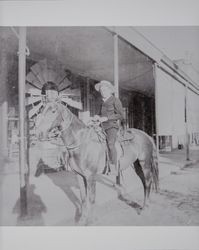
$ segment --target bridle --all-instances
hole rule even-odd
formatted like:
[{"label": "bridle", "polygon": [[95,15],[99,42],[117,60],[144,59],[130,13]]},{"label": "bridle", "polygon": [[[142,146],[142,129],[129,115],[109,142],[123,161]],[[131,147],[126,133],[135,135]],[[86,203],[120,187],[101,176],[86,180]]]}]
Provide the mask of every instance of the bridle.
[{"label": "bridle", "polygon": [[[65,127],[65,121],[67,120],[65,120],[63,115],[61,111],[59,110],[61,116],[62,122],[61,127],[63,128],[58,130],[62,133],[63,133],[67,131],[70,127],[73,121],[74,117],[74,116],[71,112],[70,116],[71,116],[69,121],[67,125]],[[82,143],[77,144],[79,145],[68,145],[70,146],[65,145],[65,147],[68,149],[66,150],[70,150],[74,149],[79,148],[79,147]]]},{"label": "bridle", "polygon": [[[61,128],[60,132],[65,132],[68,128],[69,130],[70,125],[71,126],[73,119],[74,115],[72,113],[69,121],[67,125],[68,126],[63,126],[62,124],[62,130]],[[60,113],[62,120],[63,124],[66,124],[64,123],[65,121],[65,120],[62,114],[62,112],[60,112]]]},{"label": "bridle", "polygon": [[[56,108],[57,112],[59,112],[61,117],[61,121],[62,119],[60,126],[61,124],[61,128],[59,128],[59,132],[63,134],[69,129],[73,121],[74,117],[74,116],[70,111],[67,113],[70,113],[70,117],[68,123],[65,125],[66,120],[63,114],[62,110],[60,110],[58,105],[62,105],[58,103]],[[83,142],[83,141],[77,144],[76,143],[69,145],[63,145],[65,146],[67,150],[74,150],[80,147],[80,146]],[[100,142],[101,140],[101,138],[99,138],[99,134],[97,133],[99,140]],[[87,135],[88,137],[90,136],[88,135]],[[95,132],[97,132],[96,130]]]}]

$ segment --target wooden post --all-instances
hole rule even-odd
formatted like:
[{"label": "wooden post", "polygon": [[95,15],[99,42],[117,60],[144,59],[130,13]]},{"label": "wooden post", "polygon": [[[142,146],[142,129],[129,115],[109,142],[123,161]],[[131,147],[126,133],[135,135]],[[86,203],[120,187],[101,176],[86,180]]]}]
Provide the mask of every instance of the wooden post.
[{"label": "wooden post", "polygon": [[0,122],[1,122],[0,127],[1,129],[0,134],[1,132],[0,139],[1,140],[0,145],[1,152],[0,154],[4,157],[8,157],[8,109],[7,94],[7,90],[8,84],[7,86],[8,70],[9,65],[8,56],[8,47],[6,39],[6,35],[4,38],[4,34],[2,30],[2,35],[0,39],[0,106],[1,117]]},{"label": "wooden post", "polygon": [[145,102],[144,98],[141,98],[141,105],[142,119],[141,123],[142,121],[142,130],[146,132],[145,129]]},{"label": "wooden post", "polygon": [[153,73],[155,85],[155,117],[156,133],[156,147],[157,153],[158,163],[159,161],[159,131],[158,116],[159,118],[158,113],[158,94],[157,79],[157,65],[156,62],[153,66]]},{"label": "wooden post", "polygon": [[118,97],[119,97],[119,69],[118,54],[118,35],[116,34],[114,34],[114,80],[115,92],[115,96]]},{"label": "wooden post", "polygon": [[25,112],[25,91],[26,61],[26,28],[24,27],[20,27],[19,30],[19,57],[18,61],[19,65],[18,70],[18,74],[19,80],[18,78],[19,96],[19,148],[19,164],[20,186],[20,200],[21,216],[23,216],[27,215],[27,176],[26,155],[26,150],[25,129],[25,117],[26,119]]},{"label": "wooden post", "polygon": [[6,100],[4,103],[3,101],[2,108],[2,154],[4,157],[8,157],[8,104]]},{"label": "wooden post", "polygon": [[151,108],[150,106],[151,114],[151,134],[153,137],[154,129],[154,121],[155,117],[154,112],[154,104],[152,96],[150,100],[150,104]]},{"label": "wooden post", "polygon": [[185,91],[185,112],[184,110],[185,116],[185,128],[186,144],[185,142],[186,146],[186,160],[189,161],[190,159],[189,143],[189,139],[188,126],[188,83],[186,80]]},{"label": "wooden post", "polygon": [[[118,35],[116,34],[114,34],[114,81],[115,93],[115,97],[119,98],[119,70],[118,53]],[[116,182],[119,186],[121,184],[120,171],[118,175],[116,178]]]},{"label": "wooden post", "polygon": [[89,111],[90,111],[90,80],[87,76],[86,83],[86,110]]}]

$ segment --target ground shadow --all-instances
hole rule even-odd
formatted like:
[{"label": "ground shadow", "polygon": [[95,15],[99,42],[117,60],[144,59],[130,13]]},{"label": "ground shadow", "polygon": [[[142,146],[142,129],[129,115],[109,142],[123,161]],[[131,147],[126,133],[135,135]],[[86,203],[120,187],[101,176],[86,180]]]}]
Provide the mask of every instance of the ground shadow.
[{"label": "ground shadow", "polygon": [[[75,213],[74,220],[76,224],[79,220],[81,215],[81,203],[79,195],[76,194],[73,189],[77,189],[79,193],[79,187],[77,177],[75,173],[71,171],[65,170],[63,168],[59,169],[53,169],[44,164],[44,163],[41,158],[38,164],[36,171],[35,176],[38,177],[42,174],[44,174],[51,180],[53,184],[60,188],[66,195],[70,201],[71,201],[75,208]],[[142,207],[137,203],[133,201],[131,197],[126,193],[128,192],[124,192],[124,188],[118,185],[116,185],[116,181],[109,176],[101,174],[97,174],[96,177],[96,182],[100,183],[112,189],[117,192],[118,196],[118,199],[124,202],[129,206],[134,209],[138,213],[136,214],[140,214]],[[97,195],[96,198],[97,200]]]},{"label": "ground shadow", "polygon": [[107,186],[108,187],[114,189],[118,194],[118,199],[124,202],[129,206],[134,209],[135,209],[136,213],[139,214],[141,213],[142,207],[137,203],[132,200],[132,198],[122,186],[118,185],[116,185],[116,180],[110,180],[108,176],[100,174],[96,175],[96,181]]},{"label": "ground shadow", "polygon": [[17,200],[12,212],[18,214],[17,221],[17,226],[40,226],[45,225],[44,222],[44,220],[42,216],[42,213],[46,213],[47,211],[46,207],[42,201],[41,197],[34,192],[35,188],[35,185],[33,184],[29,185],[27,190],[28,208],[28,212],[26,216],[21,216],[20,211],[20,198]]},{"label": "ground shadow", "polygon": [[50,179],[52,183],[61,189],[66,195],[70,201],[71,201],[75,208],[75,214],[74,219],[76,223],[80,219],[81,213],[81,204],[80,200],[72,189],[73,188],[79,189],[76,174],[71,171],[66,170],[64,165],[63,165],[58,168],[52,168],[45,164],[43,160],[40,157],[40,160],[39,160],[36,168],[35,177],[39,177],[42,173]]},{"label": "ground shadow", "polygon": [[75,222],[78,222],[80,218],[81,214],[81,204],[80,200],[73,190],[71,189],[74,188],[79,189],[76,176],[72,171],[66,171],[66,170],[64,171],[57,172],[51,173],[46,173],[45,175],[52,181],[54,185],[58,186],[66,195],[70,201],[71,201],[75,208],[75,216],[74,218]]}]

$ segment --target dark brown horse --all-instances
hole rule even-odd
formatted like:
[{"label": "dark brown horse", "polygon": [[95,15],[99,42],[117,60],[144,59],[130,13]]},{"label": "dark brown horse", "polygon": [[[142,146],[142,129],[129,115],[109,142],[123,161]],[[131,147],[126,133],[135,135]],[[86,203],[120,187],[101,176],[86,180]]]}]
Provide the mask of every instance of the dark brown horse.
[{"label": "dark brown horse", "polygon": [[[103,172],[106,165],[106,141],[102,139],[93,127],[88,127],[71,112],[68,108],[58,102],[52,104],[48,104],[44,110],[41,117],[42,117],[37,125],[37,129],[39,136],[43,135],[45,137],[49,132],[56,127],[58,127],[61,134],[61,137],[69,154],[69,164],[71,168],[77,175],[79,185],[82,207],[81,217],[79,223],[85,225],[88,219],[90,211],[90,206],[95,202],[96,184],[96,175]],[[144,191],[144,207],[149,196],[152,184],[153,182],[157,191],[158,187],[158,165],[156,153],[156,148],[152,139],[152,138],[142,131],[137,129],[130,129],[129,132],[133,135],[133,139],[121,147],[119,143],[118,144],[119,165],[118,176],[121,171],[129,167],[133,167],[143,183]],[[120,193],[120,199],[122,196],[120,182],[114,185]]]}]

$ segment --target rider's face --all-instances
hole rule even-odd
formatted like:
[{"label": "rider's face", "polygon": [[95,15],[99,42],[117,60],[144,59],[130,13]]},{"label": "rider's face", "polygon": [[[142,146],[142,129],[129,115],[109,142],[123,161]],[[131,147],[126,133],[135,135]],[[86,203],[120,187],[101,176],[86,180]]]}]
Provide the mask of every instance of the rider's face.
[{"label": "rider's face", "polygon": [[105,86],[101,86],[100,91],[101,94],[103,98],[107,98],[111,96],[112,94],[112,92],[109,87],[108,87],[104,85]]},{"label": "rider's face", "polygon": [[47,102],[54,102],[58,97],[58,92],[55,90],[47,90],[46,93],[46,98]]}]

